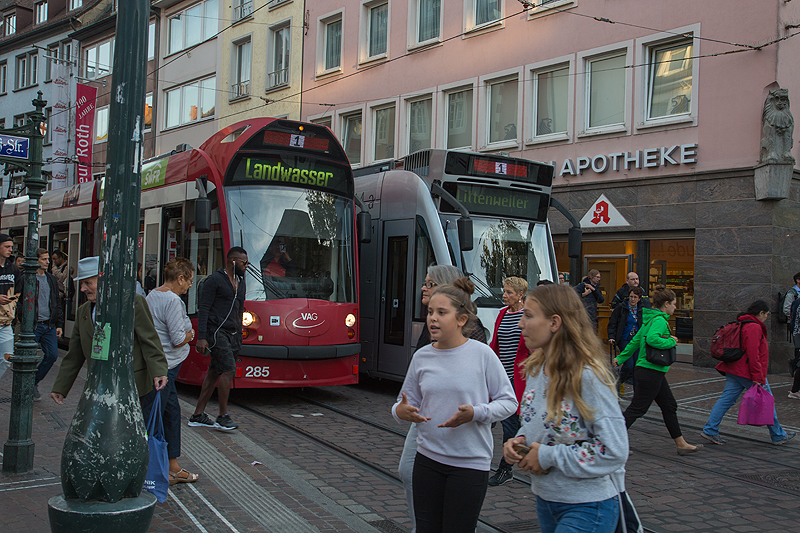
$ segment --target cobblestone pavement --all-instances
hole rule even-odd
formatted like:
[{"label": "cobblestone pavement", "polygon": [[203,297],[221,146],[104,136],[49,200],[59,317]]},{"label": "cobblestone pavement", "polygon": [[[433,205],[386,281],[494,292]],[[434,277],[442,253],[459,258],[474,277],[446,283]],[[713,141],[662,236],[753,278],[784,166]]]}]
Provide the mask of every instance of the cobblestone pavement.
[{"label": "cobblestone pavement", "polygon": [[[231,413],[241,430],[228,433],[184,426],[181,465],[202,477],[199,483],[174,485],[166,502],[158,505],[150,530],[159,532],[330,531],[407,531],[409,526],[402,489],[394,478],[365,467],[262,417],[250,409],[262,411],[395,473],[404,437],[362,423],[300,398],[310,398],[401,431],[407,428],[395,423],[389,411],[400,384],[366,379],[359,386],[296,390],[234,390]],[[655,532],[680,531],[797,531],[795,512],[800,491],[800,441],[779,447],[770,445],[766,429],[736,425],[736,408],[732,408],[721,429],[728,442],[727,446],[708,446],[695,456],[677,457],[656,406],[630,429],[632,455],[629,460],[627,487],[647,528]],[[61,447],[83,383],[81,378],[63,407],[46,398],[34,404],[33,439],[36,444],[35,471],[22,475],[0,475],[0,526],[3,532],[48,531],[47,499],[61,493],[59,471]],[[667,375],[680,405],[679,415],[687,441],[700,443],[699,432],[725,381],[714,371],[677,363]],[[482,512],[482,519],[513,532],[538,531],[533,494],[527,484],[517,481],[489,490]],[[786,398],[790,378],[770,375],[780,421],[788,430],[800,427],[800,402]],[[0,380],[0,434],[5,442],[9,416],[10,374]],[[198,388],[180,386],[183,415],[191,413]],[[58,370],[56,365],[39,389],[47,391]],[[494,465],[499,461],[500,427],[495,428],[496,446]]]}]

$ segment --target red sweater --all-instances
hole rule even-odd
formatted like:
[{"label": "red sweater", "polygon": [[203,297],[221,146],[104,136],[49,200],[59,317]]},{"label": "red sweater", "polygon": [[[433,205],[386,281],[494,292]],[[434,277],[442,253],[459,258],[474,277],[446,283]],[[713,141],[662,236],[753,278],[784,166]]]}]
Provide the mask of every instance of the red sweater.
[{"label": "red sweater", "polygon": [[766,326],[752,315],[743,315],[736,320],[740,321],[749,320],[756,322],[742,325],[742,346],[746,351],[745,355],[739,360],[732,362],[721,362],[715,367],[718,371],[749,379],[755,382],[765,383],[769,360],[768,346],[766,337],[767,331]]},{"label": "red sweater", "polygon": [[[515,372],[514,386],[516,398],[518,403],[517,414],[519,414],[519,405],[522,395],[525,391],[526,380],[519,365],[528,357],[530,353],[526,347],[524,342],[524,338],[520,335],[520,342],[517,351],[514,364]],[[495,324],[492,338],[489,344],[490,348],[499,356],[499,341],[497,335],[500,324],[509,307],[503,307],[500,311]]]}]

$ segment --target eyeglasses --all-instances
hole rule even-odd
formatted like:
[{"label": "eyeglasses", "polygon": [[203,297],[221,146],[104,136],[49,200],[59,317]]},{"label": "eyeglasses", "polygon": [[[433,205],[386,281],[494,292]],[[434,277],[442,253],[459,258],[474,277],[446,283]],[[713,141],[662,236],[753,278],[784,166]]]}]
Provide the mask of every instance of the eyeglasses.
[{"label": "eyeglasses", "polygon": [[425,282],[423,285],[425,288],[430,289],[437,286],[439,284],[435,282]]}]

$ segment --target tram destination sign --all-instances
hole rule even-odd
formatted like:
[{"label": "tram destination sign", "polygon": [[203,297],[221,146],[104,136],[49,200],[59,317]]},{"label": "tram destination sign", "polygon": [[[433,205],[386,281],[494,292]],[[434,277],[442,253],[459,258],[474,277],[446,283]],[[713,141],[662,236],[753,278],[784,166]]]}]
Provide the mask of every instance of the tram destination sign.
[{"label": "tram destination sign", "polygon": [[[523,190],[462,183],[447,182],[443,184],[443,188],[452,195],[472,214],[479,215],[487,215],[507,218],[546,221],[549,204],[547,195]],[[458,211],[442,198],[442,211],[455,213]]]},{"label": "tram destination sign", "polygon": [[21,160],[28,160],[30,152],[30,139],[25,137],[6,135],[0,134],[0,157],[4,157]]},{"label": "tram destination sign", "polygon": [[301,158],[274,155],[254,156],[245,155],[239,159],[227,182],[228,185],[252,184],[256,183],[315,189],[323,189],[337,192],[341,194],[352,195],[353,191],[352,179],[347,168],[327,164],[305,156]]}]

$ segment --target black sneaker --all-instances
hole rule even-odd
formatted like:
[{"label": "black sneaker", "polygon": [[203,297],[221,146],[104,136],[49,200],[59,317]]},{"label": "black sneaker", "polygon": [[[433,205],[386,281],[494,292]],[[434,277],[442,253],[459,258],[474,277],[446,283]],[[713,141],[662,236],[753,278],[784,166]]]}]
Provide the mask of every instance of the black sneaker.
[{"label": "black sneaker", "polygon": [[505,484],[509,482],[513,479],[513,474],[511,469],[499,468],[498,469],[495,474],[489,479],[488,484],[490,486],[500,486]]},{"label": "black sneaker", "polygon": [[194,427],[205,427],[212,428],[217,427],[215,423],[205,412],[191,415],[188,422],[188,425]]},{"label": "black sneaker", "polygon": [[225,431],[231,431],[237,429],[238,425],[233,422],[228,414],[224,414],[217,417],[215,427],[220,430]]},{"label": "black sneaker", "polygon": [[34,387],[33,396],[33,400],[36,401],[40,401],[41,399],[41,395],[38,390],[38,386],[36,384]]}]

